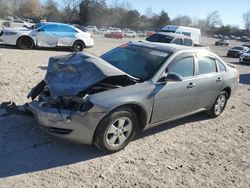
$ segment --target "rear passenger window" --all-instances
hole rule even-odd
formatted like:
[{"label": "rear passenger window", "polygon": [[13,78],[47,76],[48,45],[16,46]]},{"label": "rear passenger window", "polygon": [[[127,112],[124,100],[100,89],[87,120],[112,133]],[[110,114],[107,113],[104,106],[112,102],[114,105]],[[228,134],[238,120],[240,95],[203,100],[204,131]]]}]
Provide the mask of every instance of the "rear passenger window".
[{"label": "rear passenger window", "polygon": [[59,32],[71,32],[69,33],[74,32],[76,31],[71,27],[62,25],[61,25],[59,25]]},{"label": "rear passenger window", "polygon": [[181,76],[185,78],[185,77],[189,77],[194,75],[194,61],[193,57],[189,56],[191,57],[187,57],[180,60],[171,64],[169,68],[168,67],[168,72],[171,73],[179,74]]},{"label": "rear passenger window", "polygon": [[175,44],[182,45],[182,39],[180,38],[178,38],[174,40],[173,43]]},{"label": "rear passenger window", "polygon": [[217,72],[216,63],[215,59],[208,57],[198,57],[199,75],[200,74],[207,74]]},{"label": "rear passenger window", "polygon": [[184,41],[183,45],[188,46],[192,46],[192,40],[190,39],[184,39]]},{"label": "rear passenger window", "polygon": [[219,68],[221,72],[226,71],[226,67],[225,66],[221,61],[217,60],[217,62],[219,66]]}]

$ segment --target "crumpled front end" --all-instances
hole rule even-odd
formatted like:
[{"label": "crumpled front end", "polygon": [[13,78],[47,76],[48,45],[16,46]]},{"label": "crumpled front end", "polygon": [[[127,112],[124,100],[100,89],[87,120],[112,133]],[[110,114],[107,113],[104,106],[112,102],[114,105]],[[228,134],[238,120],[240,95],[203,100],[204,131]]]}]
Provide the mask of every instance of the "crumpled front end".
[{"label": "crumpled front end", "polygon": [[99,122],[106,114],[106,113],[99,110],[95,111],[96,110],[93,106],[87,107],[93,109],[88,109],[80,111],[78,110],[74,110],[69,108],[65,109],[58,107],[49,105],[46,103],[36,100],[26,104],[26,109],[31,112],[32,112],[38,122],[41,126],[42,129],[48,133],[61,138],[75,142],[80,143],[87,144],[91,144],[92,142],[95,130]]},{"label": "crumpled front end", "polygon": [[94,136],[95,130],[102,118],[107,114],[109,109],[102,109],[88,98],[96,93],[102,92],[122,87],[136,83],[133,79],[121,71],[107,63],[105,61],[85,53],[81,53],[68,56],[63,56],[51,58],[49,62],[47,73],[44,80],[37,84],[27,96],[33,100],[26,105],[27,110],[33,113],[39,123],[45,131],[56,136],[76,142],[87,144],[91,144]]}]

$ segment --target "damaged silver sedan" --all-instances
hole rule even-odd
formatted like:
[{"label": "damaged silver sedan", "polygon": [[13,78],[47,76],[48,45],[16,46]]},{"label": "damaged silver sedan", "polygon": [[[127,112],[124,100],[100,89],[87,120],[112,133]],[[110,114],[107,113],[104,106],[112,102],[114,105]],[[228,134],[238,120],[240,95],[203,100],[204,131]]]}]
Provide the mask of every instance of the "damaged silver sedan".
[{"label": "damaged silver sedan", "polygon": [[136,132],[176,119],[202,111],[206,111],[210,116],[215,117],[219,116],[225,108],[227,100],[236,89],[238,81],[238,71],[224,63],[218,56],[208,51],[180,46],[145,42],[132,42],[109,51],[100,57],[96,57],[86,53],[79,53],[50,58],[46,76],[37,86],[32,89],[28,96],[33,100],[25,106],[32,112],[43,129],[50,134],[79,143],[88,144],[94,144],[103,151],[114,152],[123,149],[134,137]]}]

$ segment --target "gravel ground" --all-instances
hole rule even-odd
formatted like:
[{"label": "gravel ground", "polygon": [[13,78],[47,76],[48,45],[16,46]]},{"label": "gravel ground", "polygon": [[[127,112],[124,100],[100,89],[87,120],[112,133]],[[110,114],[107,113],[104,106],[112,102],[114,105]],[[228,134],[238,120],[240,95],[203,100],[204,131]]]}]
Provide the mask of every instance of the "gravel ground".
[{"label": "gravel ground", "polygon": [[[39,130],[37,124],[33,118],[19,115],[2,116],[6,111],[0,108],[0,187],[112,187],[243,187],[250,187],[250,82],[250,66],[237,63],[238,59],[226,58],[226,53],[229,47],[217,47],[213,46],[215,39],[203,37],[204,45],[210,46],[212,51],[223,57],[226,62],[237,65],[237,68],[240,72],[240,84],[236,93],[231,97],[225,110],[221,116],[215,119],[211,119],[201,113],[154,128],[142,133],[122,151],[109,155],[104,155],[92,146],[77,145],[61,141],[48,136]],[[30,89],[44,77],[48,60],[51,56],[70,53],[66,50],[33,50],[25,51],[1,45],[0,50],[2,56],[0,63],[0,102],[14,101],[18,106],[27,102],[26,96]],[[125,43],[130,40],[106,39],[96,35],[95,42],[95,47],[86,51],[99,55],[112,48]],[[232,41],[230,46],[239,45],[239,42]]]}]

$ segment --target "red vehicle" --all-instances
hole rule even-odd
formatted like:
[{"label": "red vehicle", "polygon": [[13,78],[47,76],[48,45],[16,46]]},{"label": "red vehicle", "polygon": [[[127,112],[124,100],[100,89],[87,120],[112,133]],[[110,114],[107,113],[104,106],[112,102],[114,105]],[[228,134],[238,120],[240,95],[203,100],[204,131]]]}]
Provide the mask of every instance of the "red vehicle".
[{"label": "red vehicle", "polygon": [[104,35],[106,38],[110,38],[123,39],[124,38],[124,34],[120,32],[111,32],[113,33],[109,33]]},{"label": "red vehicle", "polygon": [[147,31],[145,32],[147,37],[148,37],[155,33],[154,31]]}]

